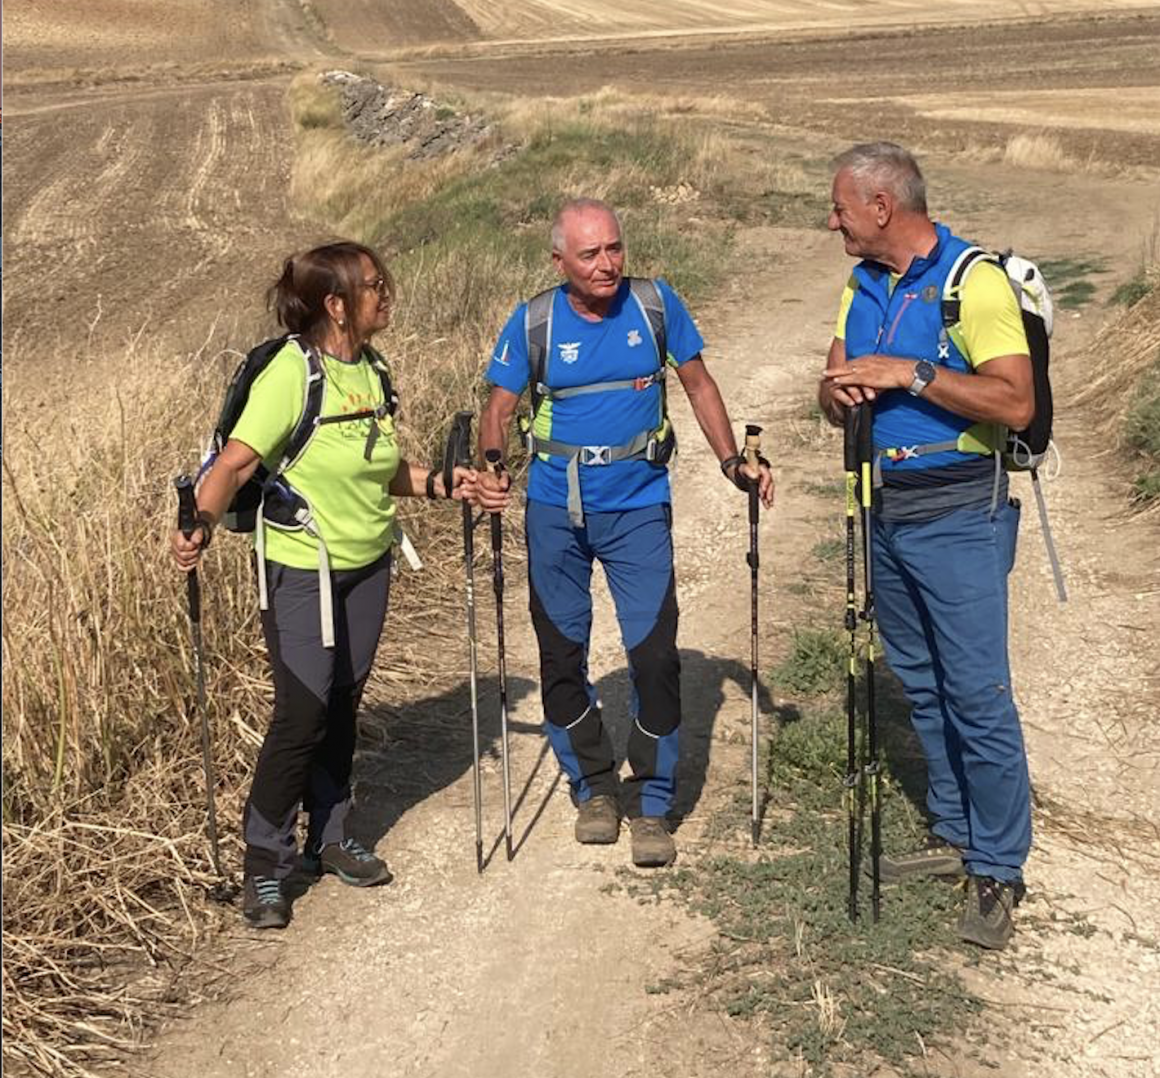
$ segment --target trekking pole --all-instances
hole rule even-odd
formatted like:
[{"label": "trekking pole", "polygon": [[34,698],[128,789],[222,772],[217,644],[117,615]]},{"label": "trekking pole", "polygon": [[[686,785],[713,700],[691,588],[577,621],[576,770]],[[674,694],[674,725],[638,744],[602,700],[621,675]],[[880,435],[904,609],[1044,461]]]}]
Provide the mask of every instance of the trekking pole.
[{"label": "trekking pole", "polygon": [[[471,504],[464,499],[462,503],[466,589],[466,611],[469,647],[470,695],[472,719],[473,753],[473,780],[477,874],[483,870],[482,808],[478,698],[477,649],[474,584],[474,522]],[[446,491],[451,492],[454,483],[453,468],[457,465],[469,465],[471,458],[471,424],[473,413],[463,410],[454,417],[444,457],[443,477]]]},{"label": "trekking pole", "polygon": [[[751,585],[751,842],[755,848],[758,843],[760,825],[758,787],[758,756],[759,752],[758,711],[758,578],[759,558],[758,541],[759,497],[758,480],[751,478],[748,491],[749,523],[749,549],[747,560],[750,567]],[[759,469],[761,426],[746,425],[745,454],[747,465]]]},{"label": "trekking pole", "polygon": [[[493,558],[493,583],[495,595],[497,631],[498,671],[500,702],[502,771],[505,820],[505,844],[507,861],[513,860],[511,793],[508,735],[508,717],[505,644],[503,610],[504,583],[502,553],[502,522],[501,513],[491,513],[491,538]],[[485,453],[486,470],[498,478],[504,473],[504,467],[499,449],[488,449]]]},{"label": "trekking pole", "polygon": [[871,511],[874,451],[873,444],[873,413],[869,404],[863,403],[857,409],[859,414],[856,420],[856,449],[859,472],[865,591],[862,614],[867,626],[866,675],[866,710],[867,738],[864,770],[871,813],[872,916],[875,923],[879,920],[880,902],[881,815],[880,811],[879,770],[875,692],[875,671],[876,643],[872,564]]},{"label": "trekking pole", "polygon": [[[207,712],[201,618],[200,587],[197,570],[194,569],[186,575],[189,613],[194,656],[197,703],[200,721],[202,756],[206,790],[207,823],[213,869],[220,879],[224,875],[221,867],[216,817],[215,780]],[[173,480],[178,496],[178,527],[187,540],[191,538],[197,526],[197,511],[193,481],[188,475],[182,475]]]},{"label": "trekking pole", "polygon": [[859,878],[857,799],[858,769],[856,736],[857,732],[857,632],[858,622],[855,591],[855,517],[857,501],[858,465],[856,434],[857,413],[852,407],[845,410],[844,455],[846,490],[846,593],[845,626],[849,639],[849,653],[847,669],[847,759],[845,780],[848,821],[848,852],[849,862],[848,915],[851,922],[858,918],[858,888]]}]

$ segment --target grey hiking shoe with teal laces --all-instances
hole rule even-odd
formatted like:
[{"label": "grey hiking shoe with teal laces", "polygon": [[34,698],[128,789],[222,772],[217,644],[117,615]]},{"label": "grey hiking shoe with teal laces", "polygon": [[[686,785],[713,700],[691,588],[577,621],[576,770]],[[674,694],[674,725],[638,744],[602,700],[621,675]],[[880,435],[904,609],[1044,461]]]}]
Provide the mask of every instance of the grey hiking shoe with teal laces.
[{"label": "grey hiking shoe with teal laces", "polygon": [[243,915],[247,924],[254,928],[261,929],[286,927],[290,919],[290,908],[282,890],[281,881],[274,878],[258,876],[247,876],[244,882],[243,897]]},{"label": "grey hiking shoe with teal laces", "polygon": [[883,855],[880,859],[880,878],[883,883],[897,883],[907,879],[929,876],[958,877],[965,875],[961,851],[942,837],[928,833],[922,845],[915,849],[898,855]]},{"label": "grey hiking shoe with teal laces", "polygon": [[341,881],[351,886],[364,887],[388,884],[393,878],[385,862],[366,849],[356,839],[348,838],[338,843],[328,844],[319,851],[316,847],[303,858],[303,866],[307,872],[317,875],[332,873],[338,876]]},{"label": "grey hiking shoe with teal laces", "polygon": [[1013,912],[1026,891],[1021,882],[1009,883],[984,876],[969,876],[967,882],[967,899],[957,927],[961,938],[985,948],[996,950],[1004,949],[1014,932]]}]

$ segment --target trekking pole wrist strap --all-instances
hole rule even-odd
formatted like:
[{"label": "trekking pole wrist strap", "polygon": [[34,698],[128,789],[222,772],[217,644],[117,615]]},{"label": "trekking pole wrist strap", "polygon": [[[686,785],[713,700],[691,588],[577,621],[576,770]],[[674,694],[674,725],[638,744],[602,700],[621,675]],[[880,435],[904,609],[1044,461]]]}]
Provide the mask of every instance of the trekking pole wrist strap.
[{"label": "trekking pole wrist strap", "polygon": [[426,488],[426,496],[428,500],[437,500],[438,496],[435,489],[435,482],[440,472],[440,468],[432,468],[427,474],[425,486]]},{"label": "trekking pole wrist strap", "polygon": [[212,540],[214,529],[213,519],[203,510],[198,510],[195,519],[193,532],[200,530],[203,536],[200,548],[203,551],[209,547]]}]

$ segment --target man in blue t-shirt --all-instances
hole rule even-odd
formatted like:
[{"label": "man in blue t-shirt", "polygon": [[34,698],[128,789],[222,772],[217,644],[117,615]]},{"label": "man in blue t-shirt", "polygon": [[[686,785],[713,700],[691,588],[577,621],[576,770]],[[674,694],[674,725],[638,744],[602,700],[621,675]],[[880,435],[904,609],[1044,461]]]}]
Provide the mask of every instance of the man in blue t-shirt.
[{"label": "man in blue t-shirt", "polygon": [[[503,448],[522,393],[531,390],[533,414],[526,436],[534,454],[528,482],[526,520],[531,614],[539,643],[543,705],[549,739],[579,807],[574,835],[582,843],[615,843],[622,813],[630,820],[635,865],[667,866],[676,856],[665,819],[674,797],[680,715],[679,657],[676,646],[677,611],[671,533],[671,496],[666,464],[674,444],[665,406],[665,374],[674,369],[726,477],[745,492],[753,481],[766,508],[772,504],[773,485],[767,462],[751,469],[740,456],[719,390],[700,356],[703,340],[678,295],[663,281],[631,281],[624,277],[625,248],[619,219],[609,206],[593,199],[574,199],[562,206],[552,227],[552,260],[564,284],[518,306],[501,333],[486,376],[493,388],[480,422],[480,452]],[[634,687],[635,715],[627,750],[632,774],[621,796],[617,766],[586,666],[592,614],[590,586],[593,559],[600,559],[614,600]],[[506,479],[487,478],[480,502],[493,511],[506,505]]]}]

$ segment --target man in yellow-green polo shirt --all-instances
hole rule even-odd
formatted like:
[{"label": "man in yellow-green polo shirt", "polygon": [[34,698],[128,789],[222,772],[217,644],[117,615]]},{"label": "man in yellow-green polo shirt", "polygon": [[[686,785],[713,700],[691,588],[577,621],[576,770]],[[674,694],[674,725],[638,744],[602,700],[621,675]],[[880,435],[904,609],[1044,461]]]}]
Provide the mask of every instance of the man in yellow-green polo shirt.
[{"label": "man in yellow-green polo shirt", "polygon": [[882,859],[882,879],[891,883],[918,874],[968,875],[968,898],[958,927],[963,938],[992,949],[1005,946],[1013,931],[1013,910],[1023,891],[1022,870],[1031,842],[1028,766],[1013,695],[1007,649],[1007,576],[1014,562],[1020,508],[1009,497],[998,455],[1007,428],[1023,429],[1035,411],[1032,371],[1019,305],[1002,269],[988,261],[975,262],[958,291],[960,318],[955,326],[944,325],[944,295],[959,258],[972,246],[927,215],[925,181],[914,157],[898,145],[882,142],[856,146],[835,158],[829,228],[842,236],[847,254],[859,259],[846,286],[818,397],[828,419],[841,426],[847,409],[867,402],[872,408],[878,483],[870,521],[875,605],[888,663],[903,684],[927,762],[930,834],[921,849]]}]

